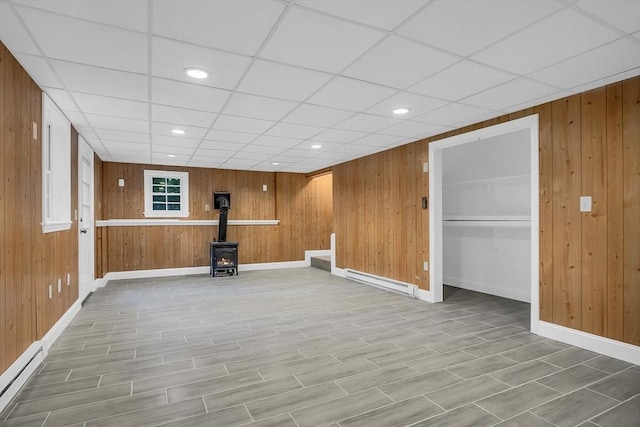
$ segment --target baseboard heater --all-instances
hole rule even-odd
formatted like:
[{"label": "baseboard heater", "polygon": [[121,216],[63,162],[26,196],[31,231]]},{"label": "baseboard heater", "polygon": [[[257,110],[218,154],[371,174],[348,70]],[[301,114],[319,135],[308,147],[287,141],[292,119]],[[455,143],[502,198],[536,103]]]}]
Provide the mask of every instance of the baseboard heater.
[{"label": "baseboard heater", "polygon": [[410,284],[379,276],[346,268],[345,271],[345,277],[351,280],[361,283],[374,286],[386,290],[388,290],[407,295],[413,298],[418,298],[418,288],[416,285]]},{"label": "baseboard heater", "polygon": [[22,387],[37,368],[43,362],[43,349],[40,342],[34,342],[0,377],[0,413],[8,405]]}]

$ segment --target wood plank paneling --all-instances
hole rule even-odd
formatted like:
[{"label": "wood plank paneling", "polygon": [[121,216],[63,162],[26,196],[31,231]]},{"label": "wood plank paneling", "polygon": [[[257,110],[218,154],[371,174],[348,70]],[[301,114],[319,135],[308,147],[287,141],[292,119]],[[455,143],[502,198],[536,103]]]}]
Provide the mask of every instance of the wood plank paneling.
[{"label": "wood plank paneling", "polygon": [[592,212],[583,213],[581,222],[582,230],[581,246],[582,262],[582,331],[604,336],[607,316],[607,246],[602,243],[607,241],[607,148],[606,140],[607,121],[600,118],[606,118],[606,88],[600,88],[581,95],[581,122],[582,186],[582,195],[590,195],[592,199]]},{"label": "wood plank paneling", "polygon": [[7,300],[7,279],[4,270],[4,264],[6,245],[6,236],[9,231],[5,226],[6,219],[5,206],[6,201],[5,192],[5,185],[6,177],[4,160],[5,156],[5,150],[9,143],[5,136],[7,124],[6,123],[5,110],[7,109],[5,99],[5,93],[7,85],[7,75],[6,70],[8,61],[7,52],[4,46],[0,44],[0,135],[2,138],[0,148],[0,176],[2,179],[0,182],[0,254],[2,254],[0,260],[0,348],[0,372],[3,372],[12,362],[7,359],[7,355],[4,348],[7,342],[7,336],[8,326],[5,300]]},{"label": "wood plank paneling", "polygon": [[539,231],[540,235],[539,246],[539,252],[540,270],[539,274],[540,290],[539,306],[540,310],[540,319],[549,322],[553,322],[553,203],[553,146],[551,104],[546,104],[536,108],[535,113],[539,115]]},{"label": "wood plank paneling", "polygon": [[623,145],[624,149],[623,168],[623,194],[624,247],[624,341],[636,345],[640,345],[640,77],[623,82],[623,112],[622,116],[623,126]]},{"label": "wood plank paneling", "polygon": [[307,250],[322,249],[330,249],[330,236],[332,232],[333,220],[332,185],[333,180],[331,173],[326,173],[321,175],[312,177],[307,179],[305,191],[305,211],[304,220],[306,224],[305,239],[305,247]]},{"label": "wood plank paneling", "polygon": [[623,340],[624,334],[624,312],[623,295],[624,273],[623,269],[624,239],[623,200],[623,149],[622,126],[622,83],[617,83],[606,88],[607,104],[606,140],[607,172],[607,180],[606,185],[607,195],[607,307],[606,336],[616,340]]}]

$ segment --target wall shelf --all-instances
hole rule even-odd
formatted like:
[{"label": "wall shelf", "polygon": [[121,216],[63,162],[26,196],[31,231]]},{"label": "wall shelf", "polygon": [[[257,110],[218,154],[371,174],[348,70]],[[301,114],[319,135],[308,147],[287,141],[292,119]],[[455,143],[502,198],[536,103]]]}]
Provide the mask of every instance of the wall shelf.
[{"label": "wall shelf", "polygon": [[531,226],[530,216],[443,216],[443,225],[446,227],[484,227],[507,228],[527,228]]}]

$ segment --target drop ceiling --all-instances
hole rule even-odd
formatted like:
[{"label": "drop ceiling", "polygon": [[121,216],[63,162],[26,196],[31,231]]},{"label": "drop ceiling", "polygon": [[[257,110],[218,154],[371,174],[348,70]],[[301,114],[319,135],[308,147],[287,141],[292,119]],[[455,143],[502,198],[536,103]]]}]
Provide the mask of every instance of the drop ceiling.
[{"label": "drop ceiling", "polygon": [[[291,0],[0,0],[0,39],[63,112],[103,161],[267,171],[310,172],[467,125],[640,74],[640,0]],[[183,72],[188,67],[203,68],[212,74],[205,80],[193,80]],[[411,108],[407,115],[395,116],[391,110],[399,106]],[[172,135],[171,129],[184,129],[185,135]]]}]

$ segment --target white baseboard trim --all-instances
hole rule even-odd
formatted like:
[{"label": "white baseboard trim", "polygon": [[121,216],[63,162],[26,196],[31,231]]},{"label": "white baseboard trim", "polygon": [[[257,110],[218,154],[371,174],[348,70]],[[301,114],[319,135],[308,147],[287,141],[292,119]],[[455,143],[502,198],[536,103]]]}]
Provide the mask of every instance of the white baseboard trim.
[{"label": "white baseboard trim", "polygon": [[429,291],[431,290],[418,289],[418,294],[417,292],[418,299],[432,303],[435,303],[434,298],[433,292]]},{"label": "white baseboard trim", "polygon": [[542,321],[538,321],[538,335],[592,351],[630,363],[640,366],[640,347],[603,337]]},{"label": "white baseboard trim", "polygon": [[307,261],[288,261],[286,262],[260,263],[248,264],[240,264],[238,268],[240,272],[245,271],[267,270],[278,269],[293,268],[310,267],[310,260],[307,264]]},{"label": "white baseboard trim", "polygon": [[528,284],[525,290],[520,291],[516,289],[503,288],[494,286],[488,283],[473,281],[455,277],[445,276],[443,282],[449,285],[478,292],[489,294],[501,297],[530,303],[531,296],[530,294],[531,290]]},{"label": "white baseboard trim", "polygon": [[5,390],[0,397],[0,412],[6,407],[20,390],[32,374],[43,361],[51,347],[70,323],[80,310],[81,304],[78,299],[62,316],[45,335],[42,339],[34,342],[20,355],[16,361],[12,363],[8,369],[0,375],[0,391]]}]

